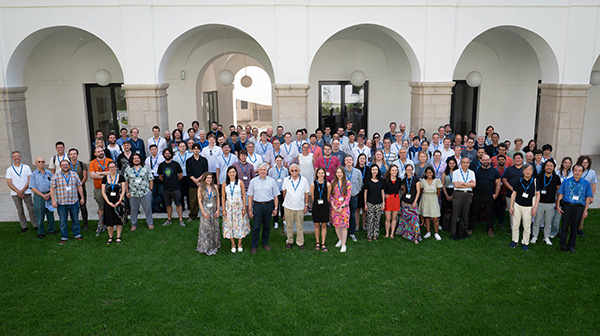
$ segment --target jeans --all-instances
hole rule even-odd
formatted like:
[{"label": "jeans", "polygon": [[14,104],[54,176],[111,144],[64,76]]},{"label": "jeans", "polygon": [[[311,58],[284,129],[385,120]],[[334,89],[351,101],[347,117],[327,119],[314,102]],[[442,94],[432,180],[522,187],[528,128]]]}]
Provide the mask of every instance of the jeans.
[{"label": "jeans", "polygon": [[539,234],[539,230],[541,222],[544,221],[544,237],[545,239],[550,237],[551,230],[553,219],[555,212],[555,203],[539,203],[538,206],[535,221],[532,227],[532,237],[537,238]]},{"label": "jeans", "polygon": [[268,243],[270,232],[270,224],[272,213],[274,209],[274,202],[272,201],[265,204],[260,204],[256,202],[252,203],[253,210],[252,233],[252,237],[251,248],[258,248],[258,243],[260,236],[261,226],[262,228],[262,245],[268,245]]},{"label": "jeans", "polygon": [[52,234],[52,233],[56,232],[55,224],[54,213],[46,208],[46,200],[42,197],[34,193],[34,199],[33,197],[35,214],[37,221],[38,235],[45,235],[44,218],[47,217],[48,223],[48,232]]},{"label": "jeans", "polygon": [[70,205],[58,205],[58,212],[60,219],[61,240],[68,240],[68,226],[67,222],[68,220],[68,216],[70,216],[72,223],[72,232],[75,238],[81,238],[80,227],[78,218],[79,208],[79,203],[77,202]]},{"label": "jeans", "polygon": [[355,214],[358,204],[358,194],[356,195],[351,197],[349,204],[350,212],[350,220],[349,224],[348,235],[352,235],[355,234],[356,223],[355,218]]},{"label": "jeans", "polygon": [[143,208],[147,224],[149,225],[153,225],[152,210],[152,193],[148,192],[147,194],[141,197],[131,197],[130,200],[131,212],[131,216],[132,226],[137,227],[138,215],[140,204]]},{"label": "jeans", "polygon": [[560,225],[561,217],[562,217],[558,211],[558,210],[555,209],[554,212],[554,216],[553,216],[551,232],[550,231],[550,236],[554,237],[559,236],[560,230]]}]

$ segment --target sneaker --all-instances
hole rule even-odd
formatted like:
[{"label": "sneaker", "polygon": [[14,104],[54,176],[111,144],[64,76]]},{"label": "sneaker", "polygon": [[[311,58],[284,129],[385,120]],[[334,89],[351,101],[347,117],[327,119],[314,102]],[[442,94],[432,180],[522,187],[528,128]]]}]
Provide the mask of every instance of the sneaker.
[{"label": "sneaker", "polygon": [[279,228],[278,223],[279,222],[274,222],[274,229],[278,229]]},{"label": "sneaker", "polygon": [[549,235],[551,236],[548,238],[553,239],[557,236],[553,235]]},{"label": "sneaker", "polygon": [[342,242],[340,239],[335,245],[335,247],[339,247],[338,248],[342,246]]},{"label": "sneaker", "polygon": [[436,234],[435,232],[434,237],[437,241],[440,241],[441,240],[441,236],[437,233]]},{"label": "sneaker", "polygon": [[515,248],[517,245],[517,243],[515,242],[511,242],[509,246],[511,248]]},{"label": "sneaker", "polygon": [[522,250],[524,251],[528,251],[529,249],[528,250],[528,245],[523,244],[522,246]]},{"label": "sneaker", "polygon": [[168,226],[172,224],[172,220],[169,219],[162,224],[164,226]]},{"label": "sneaker", "polygon": [[185,227],[186,227],[186,225],[184,221],[180,221],[180,226]]},{"label": "sneaker", "polygon": [[237,252],[243,252],[244,249],[240,246],[237,248]]},{"label": "sneaker", "polygon": [[60,244],[61,246],[65,244],[67,241],[68,240],[60,240],[59,246]]},{"label": "sneaker", "polygon": [[340,252],[344,253],[342,252],[346,252],[347,248],[346,245],[342,245],[340,251]]},{"label": "sneaker", "polygon": [[351,234],[350,237],[355,243],[357,240],[356,236],[353,234]]},{"label": "sneaker", "polygon": [[546,244],[550,246],[553,245],[549,238],[545,238],[544,241]]},{"label": "sneaker", "polygon": [[537,241],[537,237],[533,237],[530,241],[531,244],[535,244]]},{"label": "sneaker", "polygon": [[231,250],[232,253],[235,253],[236,252],[236,248],[234,247],[232,247]]},{"label": "sneaker", "polygon": [[495,236],[494,231],[493,229],[488,229],[488,235],[489,237],[493,237]]},{"label": "sneaker", "polygon": [[432,237],[431,236],[431,232],[427,232],[423,237],[425,239]]}]

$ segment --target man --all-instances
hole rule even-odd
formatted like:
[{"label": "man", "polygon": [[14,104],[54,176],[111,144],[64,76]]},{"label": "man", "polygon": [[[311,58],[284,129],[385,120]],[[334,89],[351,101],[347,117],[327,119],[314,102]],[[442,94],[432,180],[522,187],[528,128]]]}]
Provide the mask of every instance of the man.
[{"label": "man", "polygon": [[353,123],[352,121],[348,121],[346,124],[346,129],[344,131],[344,135],[348,136],[350,132],[353,132]]},{"label": "man", "polygon": [[514,141],[514,149],[512,149],[507,152],[507,156],[510,158],[511,158],[515,155],[514,154],[518,152],[522,154],[523,158],[525,156],[525,152],[521,149],[524,141],[523,140],[522,138],[516,138]]},{"label": "man", "polygon": [[247,157],[248,153],[245,149],[239,152],[238,157],[239,161],[232,164],[233,167],[235,167],[238,174],[238,177],[244,184],[247,191],[249,186],[250,181],[254,178],[255,175],[254,166],[247,161]]},{"label": "man", "polygon": [[5,177],[7,185],[11,190],[11,196],[16,207],[21,227],[22,227],[21,233],[28,232],[27,219],[24,212],[23,202],[25,204],[28,210],[30,220],[34,229],[37,230],[37,221],[36,219],[32,196],[32,192],[29,186],[30,177],[32,172],[29,166],[21,163],[21,153],[18,151],[12,151],[11,156],[13,161],[13,165],[7,169]]},{"label": "man", "polygon": [[164,138],[167,143],[167,144],[171,142],[172,138],[171,140],[171,134],[169,130],[165,130],[164,133]]},{"label": "man", "polygon": [[248,142],[247,137],[247,133],[243,130],[239,132],[239,138],[237,142],[234,147],[234,149],[235,153],[239,155],[239,152],[246,149],[246,146]]},{"label": "man", "polygon": [[441,149],[443,145],[441,144],[439,135],[438,133],[434,133],[432,136],[432,141],[428,149],[429,153],[430,151],[433,156],[434,151],[441,150]]},{"label": "man", "polygon": [[383,139],[388,139],[392,140],[393,138],[395,141],[396,130],[397,124],[394,122],[390,122],[389,127],[389,131],[385,133]]},{"label": "man", "polygon": [[229,144],[225,144],[222,149],[223,153],[220,157],[217,158],[217,169],[216,167],[217,184],[219,185],[225,182],[227,178],[227,171],[228,167],[232,166],[234,163],[238,161],[237,157],[231,153],[231,148]]},{"label": "man", "polygon": [[141,155],[142,161],[145,161],[146,155],[145,145],[143,140],[138,138],[139,132],[140,131],[136,128],[132,128],[130,134],[131,132],[131,137],[129,141],[131,145],[131,149],[133,153],[136,153]]},{"label": "man", "polygon": [[[506,187],[501,181],[500,186],[501,184],[500,192],[498,196],[495,201],[494,205],[496,217],[498,220],[498,226],[504,230],[504,225],[503,225],[506,213]],[[497,166],[493,167],[497,169],[501,177],[503,176],[506,168],[507,168],[506,163],[506,157],[503,155],[497,155]]]},{"label": "man", "polygon": [[162,137],[160,135],[160,127],[155,125],[152,129],[153,137],[149,138],[147,141],[147,146],[148,154],[150,151],[150,146],[153,144],[157,146],[157,153],[162,153],[162,152],[166,147],[167,149],[167,144],[166,140]]},{"label": "man", "polygon": [[309,138],[309,152],[313,154],[313,158],[316,160],[318,158],[322,156],[322,150],[319,146],[317,142],[317,138],[316,134],[311,134]]},{"label": "man", "polygon": [[255,153],[255,147],[254,143],[249,143],[247,147],[247,157],[249,162],[253,165],[255,172],[259,171],[258,170],[258,167],[260,163],[264,162],[263,158]]},{"label": "man", "polygon": [[[457,164],[459,162],[461,162],[462,158],[461,154],[462,150],[463,149],[459,146],[455,146],[453,149],[454,154],[452,157],[456,160]],[[449,158],[446,159],[446,164],[448,164],[448,162]],[[417,157],[414,158],[417,159]],[[418,151],[417,154],[418,156]],[[470,163],[470,160],[469,161]]]},{"label": "man", "polygon": [[216,139],[214,135],[210,134],[208,138],[209,145],[202,149],[202,156],[206,158],[208,162],[208,168],[209,172],[213,173],[214,182],[216,178],[217,160],[223,153],[222,149],[216,145]]},{"label": "man", "polygon": [[481,136],[477,136],[476,141],[475,148],[477,149],[481,148],[485,149],[485,137],[480,135]]},{"label": "man", "polygon": [[392,145],[391,143],[391,150],[397,157],[399,150],[404,147],[402,147],[403,135],[402,133],[396,133],[395,137],[395,141]]},{"label": "man", "polygon": [[258,142],[259,140],[259,131],[257,127],[253,127],[252,130],[252,137],[250,139],[251,142],[254,143]]},{"label": "man", "polygon": [[449,124],[444,125],[445,131],[446,136],[452,139],[453,137],[454,139],[454,134],[452,132],[452,126]]},{"label": "man", "polygon": [[340,162],[338,158],[332,155],[332,146],[329,144],[325,144],[323,151],[323,156],[318,158],[315,162],[315,168],[319,168],[321,167],[325,169],[326,175],[326,179],[328,182],[332,182],[334,178],[336,169],[340,166]]},{"label": "man", "polygon": [[575,252],[574,248],[576,241],[578,228],[582,218],[587,218],[588,214],[588,208],[593,196],[591,185],[588,181],[582,178],[582,174],[585,168],[581,165],[577,164],[573,167],[573,176],[565,180],[561,185],[558,191],[558,198],[556,204],[556,208],[562,216],[562,223],[560,235],[560,246],[563,251]]},{"label": "man", "polygon": [[346,175],[347,180],[351,182],[351,186],[350,213],[350,219],[349,223],[348,234],[351,239],[356,242],[355,230],[359,223],[357,223],[355,217],[356,211],[358,204],[358,194],[362,191],[363,183],[363,179],[361,173],[358,169],[354,168],[354,163],[353,159],[351,155],[347,155],[344,159],[344,168]]},{"label": "man", "polygon": [[[105,146],[106,146],[106,142],[103,137],[103,131],[99,129],[97,129],[95,133],[95,139],[92,141],[91,146],[91,150],[93,154],[96,147],[96,142],[97,140],[101,140],[103,141]],[[58,168],[58,164],[59,164],[58,162],[57,166]]]},{"label": "man", "polygon": [[291,163],[295,161],[299,154],[298,150],[296,145],[292,144],[292,136],[290,132],[286,132],[284,135],[284,139],[285,143],[282,145],[283,149],[282,153],[282,157],[284,157],[284,165],[287,169]]},{"label": "man", "polygon": [[392,164],[395,164],[398,168],[398,177],[402,179],[405,175],[405,169],[407,164],[411,164],[414,168],[414,162],[411,160],[407,158],[407,150],[404,148],[400,148],[399,152],[398,153],[398,160],[397,160]]},{"label": "man", "polygon": [[476,180],[475,173],[469,169],[470,162],[468,158],[463,158],[460,163],[460,168],[454,171],[452,180],[454,187],[454,191],[452,195],[452,206],[451,229],[452,239],[457,239],[457,221],[460,216],[465,224],[468,223],[469,217],[468,218],[472,199],[472,189],[476,187]]},{"label": "man", "polygon": [[264,162],[268,163],[270,168],[275,166],[275,160],[278,155],[283,157],[284,161],[285,161],[287,153],[285,151],[281,151],[281,147],[279,139],[275,137],[272,142],[272,146],[273,146],[272,150],[266,153],[264,157]]},{"label": "man", "polygon": [[198,134],[199,124],[199,122],[197,121],[193,121],[192,123],[192,127],[185,132],[184,133],[182,129],[183,136],[183,140],[187,141],[190,137],[189,133],[190,129],[193,130],[194,137]]},{"label": "man", "polygon": [[450,138],[444,138],[442,142],[443,143],[443,147],[440,151],[442,155],[442,161],[446,163],[447,159],[455,154],[454,150],[451,147],[451,142]]},{"label": "man", "polygon": [[201,131],[198,131],[196,140],[194,141],[199,144],[200,144],[201,148],[201,150],[208,146],[209,142],[208,143],[206,132],[203,130],[199,130]]},{"label": "man", "polygon": [[121,137],[120,138],[116,140],[116,142],[119,146],[123,146],[123,143],[128,140],[129,140],[128,135],[128,131],[126,128],[122,128],[120,129],[120,133]]},{"label": "man", "polygon": [[546,162],[543,167],[544,173],[537,177],[537,185],[540,192],[540,197],[534,223],[531,230],[532,236],[530,243],[535,244],[538,238],[540,227],[544,221],[544,242],[548,245],[552,245],[550,238],[553,219],[556,212],[555,209],[556,205],[557,193],[561,183],[560,177],[555,172],[555,165],[553,161]]},{"label": "man", "polygon": [[160,164],[165,160],[163,156],[159,154],[158,146],[152,143],[149,148],[150,156],[146,160],[144,164],[152,170],[153,176],[155,183],[152,192],[152,203],[153,213],[165,212],[165,208],[162,195],[163,191],[163,186],[159,177],[158,169]]},{"label": "man", "polygon": [[358,136],[358,145],[352,150],[351,154],[353,158],[353,159],[356,163],[360,154],[365,154],[368,163],[370,161],[371,155],[371,149],[365,146],[365,138],[362,134]]},{"label": "man", "polygon": [[532,151],[530,151],[525,154],[525,161],[526,165],[528,163],[533,163],[534,157],[534,155]]},{"label": "man", "polygon": [[383,140],[383,155],[387,165],[389,166],[390,165],[397,160],[397,153],[394,153],[391,149],[391,138],[387,138]]},{"label": "man", "polygon": [[544,174],[543,169],[543,161],[542,163],[543,154],[542,150],[536,148],[533,152],[534,158],[533,162],[534,170],[534,178],[536,178]]},{"label": "man", "polygon": [[477,159],[477,151],[474,147],[474,139],[470,138],[468,138],[467,143],[467,147],[461,151],[461,157],[468,157],[472,163],[474,161]]},{"label": "man", "polygon": [[551,153],[553,149],[551,145],[550,144],[546,144],[542,146],[542,150],[543,154],[542,161],[544,163],[549,160],[553,162],[555,162],[554,163],[556,167],[557,163],[551,156]]},{"label": "man", "polygon": [[225,138],[223,135],[219,135],[216,139],[216,146],[220,147],[221,149],[222,147],[225,143],[226,143]]},{"label": "man", "polygon": [[41,239],[45,237],[44,218],[47,218],[48,224],[48,234],[56,234],[54,215],[54,212],[47,208],[47,203],[51,203],[51,197],[50,188],[52,173],[44,168],[45,161],[43,157],[37,157],[35,162],[37,169],[30,175],[30,187],[33,193],[33,199],[35,215],[37,222],[37,226],[38,238]]},{"label": "man", "polygon": [[319,128],[318,127],[315,131],[316,141],[316,145],[322,150],[325,143],[323,136],[323,131]]},{"label": "man", "polygon": [[245,127],[246,134],[247,134],[249,140],[252,136],[252,129],[251,125],[247,124]]},{"label": "man", "polygon": [[68,239],[68,217],[70,216],[72,223],[72,232],[76,240],[83,240],[81,236],[78,217],[79,209],[79,204],[83,203],[83,190],[78,175],[70,169],[70,164],[68,160],[63,160],[60,164],[61,172],[53,175],[51,182],[51,191],[52,207],[57,208],[60,219],[61,240],[59,245],[63,245]]},{"label": "man", "polygon": [[483,156],[486,155],[487,155],[484,149],[485,148],[481,148],[477,149],[477,155],[475,160],[471,162],[469,169],[470,169],[476,172],[483,162]]},{"label": "man", "polygon": [[272,137],[271,141],[275,140],[275,139],[279,140],[280,144],[284,142],[284,130],[283,126],[279,125],[281,126],[277,126],[276,130],[276,134]]},{"label": "man", "polygon": [[[523,176],[522,167],[523,169],[523,157],[520,152],[516,152],[513,157],[514,165],[506,168],[503,175],[501,180],[503,185],[506,187],[506,199],[510,199],[515,185],[520,182],[520,180]],[[513,217],[511,214],[510,219],[512,229]]]},{"label": "man", "polygon": [[249,205],[248,208],[249,217],[253,219],[252,228],[252,233],[251,254],[257,254],[258,246],[261,228],[262,226],[262,243],[263,247],[266,251],[270,251],[271,249],[268,243],[269,238],[271,217],[277,215],[278,205],[278,195],[280,193],[275,180],[267,175],[268,171],[268,165],[263,162],[258,166],[258,177],[251,180],[249,185],[248,192]]},{"label": "man", "polygon": [[286,245],[286,249],[291,249],[294,243],[293,230],[295,223],[297,231],[296,243],[300,250],[305,250],[304,242],[303,229],[304,216],[308,210],[308,204],[310,188],[310,184],[306,178],[302,178],[299,173],[300,169],[297,164],[292,164],[289,169],[290,176],[284,179],[282,184],[283,196],[284,200],[283,204],[286,221],[286,232],[287,236]]},{"label": "man", "polygon": [[178,130],[179,129],[182,133],[183,135],[184,131],[184,123],[180,121],[181,122],[178,122],[176,126]]},{"label": "man", "polygon": [[340,149],[341,144],[340,141],[341,140],[335,139],[333,140],[332,141],[332,151],[331,155],[337,157],[341,165],[342,161],[343,162],[346,155],[347,154]]},{"label": "man", "polygon": [[107,151],[108,149],[111,155],[111,159],[116,162],[118,157],[122,153],[122,149],[121,146],[116,144],[116,136],[113,132],[108,135],[108,140]]},{"label": "man", "polygon": [[406,140],[412,139],[408,133],[407,135],[406,129],[406,125],[403,123],[402,122],[399,126],[399,132],[401,137],[401,141]]},{"label": "man", "polygon": [[68,158],[66,153],[65,152],[65,146],[63,142],[60,141],[56,142],[55,147],[57,154],[53,156],[52,157],[49,163],[48,167],[52,173],[53,174],[59,169],[60,163],[61,161],[66,159]]},{"label": "man", "polygon": [[179,224],[182,226],[186,226],[183,220],[181,200],[182,199],[179,181],[183,178],[183,172],[181,166],[176,162],[172,160],[173,154],[170,148],[166,148],[163,152],[164,161],[158,166],[159,178],[163,186],[162,197],[166,206],[167,216],[167,220],[162,226],[167,226],[172,224],[172,203],[175,204],[179,220]]},{"label": "man", "polygon": [[216,139],[220,134],[224,134],[222,132],[218,130],[218,128],[219,124],[217,122],[213,121],[212,123],[211,121],[211,130],[207,133],[207,137],[211,135],[212,134],[215,138]]},{"label": "man", "polygon": [[495,215],[494,212],[494,203],[498,196],[500,191],[500,175],[496,168],[492,168],[490,158],[487,154],[482,157],[482,166],[475,172],[476,185],[473,189],[473,195],[471,209],[471,214],[467,231],[467,234],[471,235],[479,216],[482,204],[484,208],[487,225],[487,232],[489,237],[494,237],[494,232],[493,227]]},{"label": "man", "polygon": [[323,139],[325,143],[331,143],[332,137],[331,131],[331,127],[329,126],[325,126],[324,130]]},{"label": "man", "polygon": [[235,132],[237,136],[236,128],[235,125],[230,125],[229,130],[230,137],[229,135],[226,139],[227,144],[228,143],[234,143],[238,141],[232,141],[231,136],[232,133]]},{"label": "man", "polygon": [[187,175],[190,179],[188,195],[190,204],[189,219],[190,222],[197,219],[199,208],[199,202],[197,194],[200,183],[200,178],[208,169],[208,160],[200,155],[201,145],[196,143],[192,147],[193,155],[186,162],[186,169]]},{"label": "man", "polygon": [[496,156],[498,153],[499,139],[499,134],[495,132],[491,135],[492,144],[485,146],[485,150],[487,154],[491,157]]},{"label": "man", "polygon": [[298,153],[301,153],[302,151],[302,145],[307,141],[305,141],[302,139],[303,135],[303,131],[300,129],[299,128],[296,132],[296,139],[294,142],[294,146],[295,144]]},{"label": "man", "polygon": [[445,128],[444,126],[440,126],[439,128],[438,126],[438,134],[440,138],[442,141],[443,143],[443,140],[447,137],[446,134]]},{"label": "man", "polygon": [[494,156],[491,160],[492,166],[497,167],[498,163],[497,162],[497,157],[501,155],[505,157],[505,164],[507,167],[510,166],[514,165],[514,164],[513,160],[509,157],[505,156],[507,155],[507,148],[506,144],[502,143],[501,142],[498,146],[498,155]]},{"label": "man", "polygon": [[236,131],[234,131],[230,133],[230,136],[226,142],[229,144],[231,152],[233,153],[235,152],[234,147],[235,149],[235,145],[238,141],[239,139],[238,132]]},{"label": "man", "polygon": [[454,141],[453,148],[458,147],[462,149],[462,136],[460,134],[456,134],[454,138]]},{"label": "man", "polygon": [[[109,158],[105,158],[104,151],[102,148],[96,148],[94,152],[96,159],[91,161],[89,165],[90,176],[93,180],[94,184],[94,198],[98,206],[98,216],[99,220],[98,227],[99,229],[104,230],[105,226],[103,226],[104,198],[103,198],[101,189],[102,185],[102,178],[109,174],[108,169],[108,163],[113,161]],[[101,232],[99,230],[97,233]]]},{"label": "man", "polygon": [[75,148],[71,148],[68,152],[70,163],[71,170],[75,172],[78,176],[81,182],[82,189],[83,193],[83,203],[80,202],[80,209],[82,217],[84,231],[88,230],[88,221],[87,198],[86,187],[85,185],[88,179],[89,172],[88,171],[88,166],[83,162],[78,160],[79,151]]},{"label": "man", "polygon": [[272,127],[268,127],[266,131],[267,135],[267,141],[271,142],[272,140],[273,135],[273,131]]},{"label": "man", "polygon": [[117,157],[115,161],[116,161],[119,173],[123,175],[124,170],[130,166],[130,159],[132,154],[131,147],[129,140],[125,140],[122,145],[122,149],[123,149],[122,153]]},{"label": "man", "polygon": [[256,154],[260,155],[264,160],[265,155],[273,149],[272,145],[269,141],[267,132],[264,131],[260,133],[260,136],[261,140],[256,144],[255,149]]}]

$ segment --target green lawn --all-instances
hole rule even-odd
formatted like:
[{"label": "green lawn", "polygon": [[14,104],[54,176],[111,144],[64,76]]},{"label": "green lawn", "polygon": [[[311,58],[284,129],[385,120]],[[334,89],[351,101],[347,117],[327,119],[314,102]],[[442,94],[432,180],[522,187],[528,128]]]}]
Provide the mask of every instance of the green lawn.
[{"label": "green lawn", "polygon": [[578,237],[576,254],[560,251],[557,238],[554,246],[532,245],[529,252],[509,248],[510,236],[506,230],[498,230],[495,238],[488,238],[481,223],[471,239],[451,242],[447,233],[442,233],[443,240],[438,242],[431,238],[417,246],[401,238],[368,242],[364,233],[358,233],[358,243],[348,242],[348,253],[342,254],[334,246],[336,240],[334,230],[328,232],[329,253],[313,251],[314,234],[307,234],[307,250],[284,250],[285,240],[281,230],[271,234],[271,253],[260,249],[255,256],[250,255],[250,238],[245,238],[245,252],[232,254],[227,240],[215,257],[195,253],[197,225],[163,227],[159,224],[153,232],[143,228],[123,234],[123,245],[105,246],[106,232],[100,238],[88,231],[83,242],[71,240],[64,246],[58,246],[59,235],[38,240],[32,231],[20,235],[18,223],[0,223],[1,268],[0,295],[0,333],[6,335],[296,335],[387,335],[391,334],[530,335],[597,335],[600,331],[600,227],[600,211],[593,211],[586,227],[586,237]]}]

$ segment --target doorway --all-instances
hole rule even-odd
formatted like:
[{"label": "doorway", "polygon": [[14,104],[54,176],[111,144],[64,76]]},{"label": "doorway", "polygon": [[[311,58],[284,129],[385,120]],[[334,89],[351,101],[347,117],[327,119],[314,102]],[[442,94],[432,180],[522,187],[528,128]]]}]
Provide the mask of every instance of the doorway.
[{"label": "doorway", "polygon": [[319,81],[319,126],[322,130],[328,125],[334,133],[340,127],[345,128],[347,122],[353,122],[353,131],[357,134],[359,129],[364,129],[368,133],[367,125],[368,99],[368,80],[360,87],[353,86],[349,81]]},{"label": "doorway", "polygon": [[127,107],[125,97],[125,91],[120,84],[115,83],[105,86],[101,86],[97,84],[85,84],[86,104],[87,108],[89,136],[90,142],[94,139],[96,130],[101,130],[106,138],[108,134],[115,133],[119,138],[119,130],[124,127],[128,127]]},{"label": "doorway", "polygon": [[452,90],[451,107],[451,114],[450,123],[455,134],[467,134],[471,131],[477,132],[476,128],[478,100],[478,91],[479,87],[471,87],[467,85],[466,80],[455,80],[455,85]]}]

